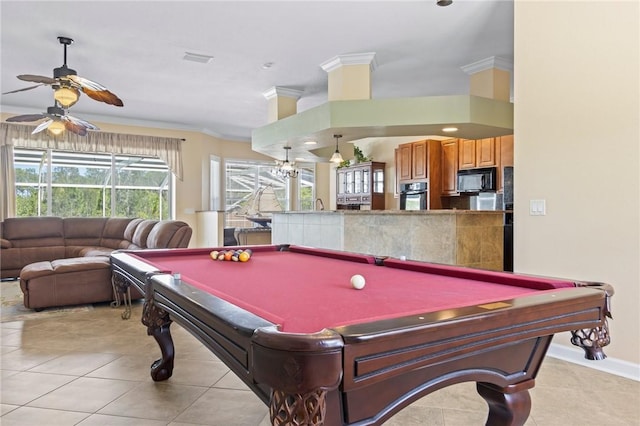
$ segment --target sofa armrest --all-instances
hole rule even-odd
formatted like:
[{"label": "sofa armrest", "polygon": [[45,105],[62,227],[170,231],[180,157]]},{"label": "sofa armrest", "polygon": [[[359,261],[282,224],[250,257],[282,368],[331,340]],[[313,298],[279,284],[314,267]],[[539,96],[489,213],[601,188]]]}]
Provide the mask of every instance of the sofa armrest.
[{"label": "sofa armrest", "polygon": [[12,245],[10,241],[3,238],[0,238],[0,247],[1,249],[5,249],[12,248]]}]

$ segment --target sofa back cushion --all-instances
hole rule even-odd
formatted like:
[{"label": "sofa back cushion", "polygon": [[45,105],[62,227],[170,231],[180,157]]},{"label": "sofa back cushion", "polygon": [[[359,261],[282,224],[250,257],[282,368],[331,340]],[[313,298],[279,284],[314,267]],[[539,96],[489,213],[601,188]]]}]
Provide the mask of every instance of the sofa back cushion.
[{"label": "sofa back cushion", "polygon": [[157,220],[142,220],[137,226],[134,233],[132,240],[131,239],[132,245],[128,248],[137,249],[142,249],[147,248],[147,239],[152,229],[158,222]]},{"label": "sofa back cushion", "polygon": [[180,221],[171,221],[167,220],[158,222],[151,231],[147,239],[146,247],[151,249],[156,248],[170,248],[187,247],[193,230],[184,222]]},{"label": "sofa back cushion", "polygon": [[64,246],[64,234],[63,219],[58,217],[26,217],[22,218],[8,218],[4,220],[3,227],[3,238],[11,242],[11,246],[15,248],[22,247],[35,247]]},{"label": "sofa back cushion", "polygon": [[[137,226],[145,219],[138,218],[131,220],[127,226],[124,232],[124,239],[130,243],[134,240],[133,239]],[[128,246],[124,247],[121,248],[127,248]]]},{"label": "sofa back cushion", "polygon": [[99,246],[107,218],[93,218],[75,217],[73,218],[67,218],[63,219],[64,229],[65,245],[70,246]]},{"label": "sofa back cushion", "polygon": [[127,241],[125,246],[124,244],[125,240],[125,232],[128,226],[133,219],[129,218],[107,218],[103,231],[101,241],[99,245],[106,248],[119,249],[124,248],[129,245]]}]

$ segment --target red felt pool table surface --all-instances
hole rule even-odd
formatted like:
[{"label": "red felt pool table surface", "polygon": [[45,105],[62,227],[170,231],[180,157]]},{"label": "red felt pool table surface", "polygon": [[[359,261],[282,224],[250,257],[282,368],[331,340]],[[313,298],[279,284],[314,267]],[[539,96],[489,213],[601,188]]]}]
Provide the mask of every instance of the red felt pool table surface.
[{"label": "red felt pool table surface", "polygon": [[[180,274],[183,281],[203,291],[221,298],[278,325],[281,331],[296,333],[310,333],[346,325],[439,311],[446,314],[446,310],[460,307],[484,305],[542,292],[554,292],[574,286],[574,282],[439,265],[389,259],[383,261],[383,266],[376,265],[374,256],[348,254],[293,246],[287,251],[279,251],[270,246],[253,248],[253,255],[248,262],[219,261],[210,259],[209,250],[174,250],[170,252],[142,252],[137,255],[145,262],[159,269]],[[355,290],[349,280],[356,274],[364,276],[367,283],[363,290]]]}]

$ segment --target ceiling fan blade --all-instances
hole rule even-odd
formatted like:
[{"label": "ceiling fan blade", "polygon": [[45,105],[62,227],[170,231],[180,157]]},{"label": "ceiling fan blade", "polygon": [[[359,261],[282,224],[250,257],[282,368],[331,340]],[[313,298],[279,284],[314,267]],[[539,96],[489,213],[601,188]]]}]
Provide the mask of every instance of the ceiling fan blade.
[{"label": "ceiling fan blade", "polygon": [[40,132],[48,128],[54,121],[55,120],[50,119],[46,121],[37,126],[32,132],[32,134],[35,134]]},{"label": "ceiling fan blade", "polygon": [[30,90],[35,88],[40,87],[45,84],[37,84],[39,85],[32,86],[25,88],[15,90],[7,92],[2,93],[3,95],[8,94],[15,93],[23,91]]},{"label": "ceiling fan blade", "polygon": [[76,125],[84,127],[85,129],[94,130],[99,130],[99,128],[91,123],[73,116],[68,115],[64,118],[68,121]]},{"label": "ceiling fan blade", "polygon": [[108,90],[100,91],[94,91],[83,87],[82,90],[87,96],[95,100],[103,102],[112,105],[122,107],[124,102],[114,94]]},{"label": "ceiling fan blade", "polygon": [[65,120],[64,125],[65,123],[65,128],[70,132],[77,134],[80,136],[85,136],[87,133],[87,128],[81,125],[77,124],[70,120]]},{"label": "ceiling fan blade", "polygon": [[84,88],[88,88],[95,91],[106,91],[107,89],[106,87],[98,83],[88,79],[75,75],[69,75],[65,77],[74,82]]},{"label": "ceiling fan blade", "polygon": [[21,80],[26,81],[44,84],[48,84],[50,85],[56,83],[57,81],[56,79],[49,77],[36,75],[24,74],[22,75],[18,75],[17,78]]},{"label": "ceiling fan blade", "polygon": [[123,107],[123,101],[105,87],[98,83],[88,79],[75,75],[69,75],[67,78],[80,86],[81,90],[91,98],[98,101],[104,102],[111,105]]},{"label": "ceiling fan blade", "polygon": [[46,115],[42,114],[25,114],[27,115],[22,115],[10,117],[5,120],[8,122],[28,122],[37,121],[42,119],[46,117]]}]

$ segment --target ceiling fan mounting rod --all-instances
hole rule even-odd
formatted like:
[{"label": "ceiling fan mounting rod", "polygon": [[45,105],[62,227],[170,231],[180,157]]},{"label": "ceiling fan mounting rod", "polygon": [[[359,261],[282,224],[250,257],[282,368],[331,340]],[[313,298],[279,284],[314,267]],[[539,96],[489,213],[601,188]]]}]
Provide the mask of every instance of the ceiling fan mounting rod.
[{"label": "ceiling fan mounting rod", "polygon": [[66,66],[67,62],[67,46],[73,43],[75,41],[69,37],[59,36],[57,37],[60,43],[64,45],[64,65],[62,66]]}]

